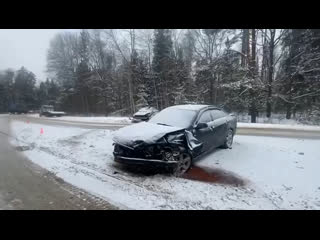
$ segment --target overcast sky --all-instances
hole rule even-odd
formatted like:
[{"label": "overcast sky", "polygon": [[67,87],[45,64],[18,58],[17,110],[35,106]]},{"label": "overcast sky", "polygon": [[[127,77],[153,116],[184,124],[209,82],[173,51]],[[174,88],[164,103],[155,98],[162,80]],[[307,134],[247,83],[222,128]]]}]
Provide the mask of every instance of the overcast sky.
[{"label": "overcast sky", "polygon": [[4,70],[9,68],[16,70],[23,66],[35,74],[38,80],[45,80],[47,76],[45,72],[46,68],[46,56],[50,41],[56,33],[66,31],[78,31],[80,30],[54,29],[0,29],[0,70]]}]

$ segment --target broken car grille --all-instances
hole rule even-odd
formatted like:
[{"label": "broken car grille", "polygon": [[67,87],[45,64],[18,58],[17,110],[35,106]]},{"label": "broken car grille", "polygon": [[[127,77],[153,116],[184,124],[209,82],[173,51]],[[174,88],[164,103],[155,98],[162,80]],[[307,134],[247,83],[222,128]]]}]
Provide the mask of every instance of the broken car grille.
[{"label": "broken car grille", "polygon": [[134,150],[125,146],[117,144],[115,144],[115,153],[120,156],[134,158],[153,159],[155,159],[162,160],[162,156],[160,148],[156,146],[149,146],[142,149],[136,149]]}]

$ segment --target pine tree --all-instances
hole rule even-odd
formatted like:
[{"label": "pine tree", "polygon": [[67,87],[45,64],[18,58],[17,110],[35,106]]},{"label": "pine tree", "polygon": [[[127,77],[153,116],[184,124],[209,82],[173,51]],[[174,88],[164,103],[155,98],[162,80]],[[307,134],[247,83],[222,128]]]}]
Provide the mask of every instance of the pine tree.
[{"label": "pine tree", "polygon": [[171,87],[173,83],[173,66],[174,62],[173,57],[173,48],[171,36],[171,31],[168,29],[156,29],[154,36],[154,46],[153,51],[154,53],[152,65],[154,76],[156,80],[155,89],[156,94],[155,98],[158,108],[162,109],[172,104],[173,98],[172,99],[173,94],[172,93],[173,89]]},{"label": "pine tree", "polygon": [[34,74],[23,67],[17,71],[17,72],[15,77],[13,86],[14,88],[14,100],[15,104],[19,104],[25,108],[34,108],[36,104],[36,100],[35,89],[36,78]]},{"label": "pine tree", "polygon": [[283,41],[285,57],[284,57],[281,65],[282,75],[279,85],[280,97],[284,102],[286,109],[286,118],[290,119],[293,114],[298,110],[308,109],[312,112],[312,106],[316,104],[319,98],[320,93],[319,89],[320,85],[319,75],[320,76],[319,64],[320,54],[320,32],[316,29],[291,29],[286,35]]},{"label": "pine tree", "polygon": [[14,102],[14,89],[13,87],[15,71],[8,69],[0,73],[0,112],[7,112],[9,108],[9,106],[13,104]]},{"label": "pine tree", "polygon": [[89,113],[91,109],[90,110],[90,105],[89,101],[90,101],[89,83],[91,74],[90,70],[89,53],[89,36],[87,31],[86,30],[82,30],[80,34],[80,44],[79,48],[80,62],[78,66],[77,67],[76,73],[77,79],[75,87],[78,94],[78,98],[82,107],[80,110],[85,113]]},{"label": "pine tree", "polygon": [[186,92],[186,88],[188,79],[188,68],[185,61],[183,54],[183,48],[179,47],[177,52],[177,56],[176,61],[174,75],[175,73],[174,80],[172,86],[174,90],[173,95],[174,93],[174,104],[183,104],[187,102]]}]

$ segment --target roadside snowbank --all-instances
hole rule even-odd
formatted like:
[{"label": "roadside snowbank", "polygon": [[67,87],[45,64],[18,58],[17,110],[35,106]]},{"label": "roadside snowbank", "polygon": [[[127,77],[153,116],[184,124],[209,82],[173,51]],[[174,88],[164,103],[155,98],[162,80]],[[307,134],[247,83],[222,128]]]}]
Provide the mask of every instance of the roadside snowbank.
[{"label": "roadside snowbank", "polygon": [[[235,137],[233,150],[218,150],[196,163],[196,165],[213,169],[226,170],[240,177],[246,182],[245,186],[238,187],[214,183],[207,183],[160,174],[149,176],[124,170],[118,164],[114,163],[112,155],[112,137],[114,132],[107,130],[96,129],[95,130],[50,126],[13,121],[11,125],[12,135],[16,136],[18,140],[12,140],[13,144],[21,146],[27,145],[31,149],[23,152],[30,160],[47,169],[66,181],[93,194],[103,198],[111,203],[124,209],[320,209],[320,161],[319,141],[278,138],[239,136]],[[41,127],[45,133],[40,134]]]},{"label": "roadside snowbank", "polygon": [[275,124],[271,124],[253,123],[244,123],[238,122],[237,125],[238,128],[250,128],[269,129],[279,129],[294,130],[313,131],[320,131],[320,127],[319,126],[315,126],[297,125],[293,125]]},{"label": "roadside snowbank", "polygon": [[[302,113],[296,115],[296,117],[292,116],[292,118],[290,119],[286,119],[286,114],[284,113],[272,113],[271,117],[268,118],[264,113],[261,113],[256,119],[257,124],[258,123],[272,124],[291,125],[313,125],[318,126],[320,125],[319,118],[317,118],[306,113],[302,114]],[[238,122],[250,123],[251,121],[251,116],[246,113],[239,113],[238,112],[237,117]]]},{"label": "roadside snowbank", "polygon": [[[127,117],[84,117],[68,116],[64,116],[62,117],[54,117],[56,118],[48,117],[50,118],[45,117],[41,117],[41,118],[59,120],[69,121],[82,122],[101,123],[117,123],[126,124],[131,123],[131,120]],[[39,118],[39,114],[28,114],[27,116],[38,118]]]},{"label": "roadside snowbank", "polygon": [[[320,126],[316,126],[306,125],[297,124],[297,122],[288,120],[287,122],[282,122],[281,124],[271,123],[252,123],[238,122],[237,124],[238,128],[249,128],[270,129],[280,129],[293,130],[316,131],[320,131]],[[58,117],[52,118],[41,117],[43,118],[53,120],[61,120],[73,122],[98,123],[115,124],[122,124],[124,125],[131,124],[131,120],[127,117],[79,117],[69,116],[65,116],[63,117]],[[39,114],[28,114],[27,116],[38,118],[39,118]]]}]

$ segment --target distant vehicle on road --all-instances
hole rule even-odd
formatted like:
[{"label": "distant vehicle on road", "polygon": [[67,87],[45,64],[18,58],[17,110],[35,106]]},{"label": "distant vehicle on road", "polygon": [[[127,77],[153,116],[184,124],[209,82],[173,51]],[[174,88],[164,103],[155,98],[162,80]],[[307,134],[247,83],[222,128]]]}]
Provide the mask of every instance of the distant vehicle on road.
[{"label": "distant vehicle on road", "polygon": [[143,107],[145,108],[141,108],[139,111],[134,114],[131,120],[134,123],[145,121],[147,121],[152,117],[159,112],[156,108],[152,107]]},{"label": "distant vehicle on road", "polygon": [[122,128],[116,132],[113,139],[115,143],[114,150],[114,160],[119,163],[131,165],[135,164],[156,166],[163,165],[170,168],[173,167],[174,173],[179,176],[188,171],[194,161],[204,154],[218,147],[231,148],[233,142],[233,138],[237,127],[237,119],[233,114],[229,114],[220,108],[209,105],[178,105],[164,109],[153,117],[147,122],[143,122]]},{"label": "distant vehicle on road", "polygon": [[28,113],[28,110],[26,106],[22,104],[11,104],[9,108],[9,113],[14,114],[24,114]]},{"label": "distant vehicle on road", "polygon": [[54,107],[51,105],[42,105],[40,109],[39,115],[40,117],[44,116],[49,117],[54,117],[54,116],[58,117],[66,115],[66,114],[67,113],[63,112],[54,111]]}]

